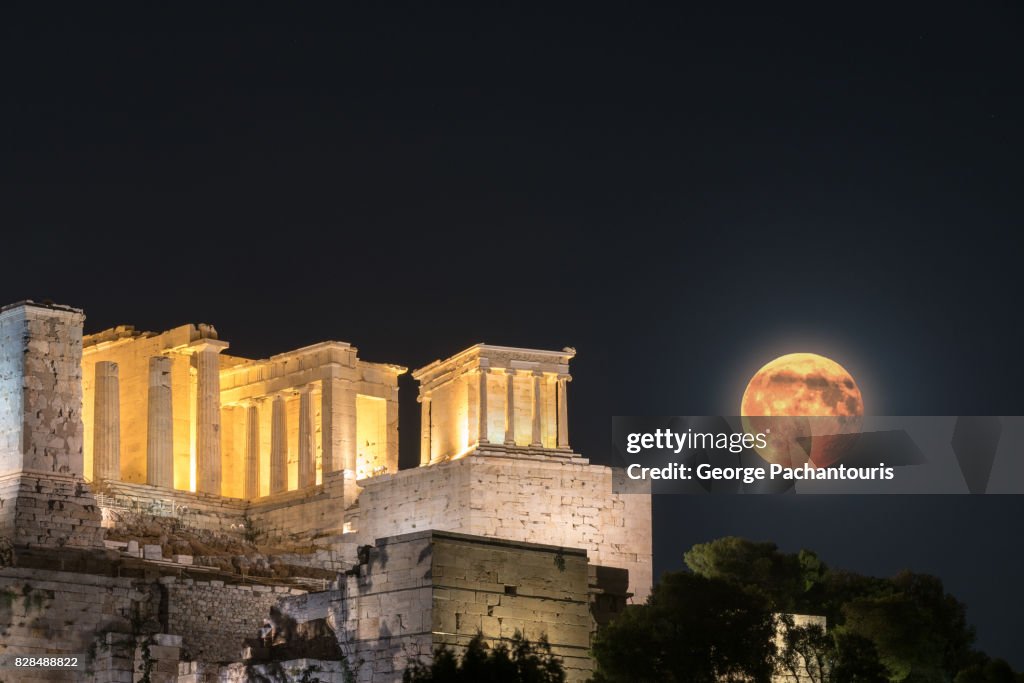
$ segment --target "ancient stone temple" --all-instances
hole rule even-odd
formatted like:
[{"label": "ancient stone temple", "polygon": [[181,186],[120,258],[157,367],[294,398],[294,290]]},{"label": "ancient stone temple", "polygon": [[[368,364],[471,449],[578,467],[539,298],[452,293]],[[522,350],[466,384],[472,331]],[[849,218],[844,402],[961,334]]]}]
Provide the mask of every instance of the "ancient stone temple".
[{"label": "ancient stone temple", "polygon": [[84,312],[69,307],[23,302],[0,309],[0,628],[0,654],[82,654],[88,668],[28,675],[17,680],[177,681],[297,680],[315,670],[319,680],[399,681],[410,658],[428,658],[439,644],[458,648],[478,633],[495,643],[520,631],[533,640],[545,635],[575,681],[585,680],[593,669],[588,650],[594,629],[630,601],[643,601],[651,587],[650,495],[613,491],[612,469],[592,464],[571,448],[567,396],[574,350],[548,351],[479,344],[415,371],[421,409],[418,437],[420,466],[398,470],[398,377],[408,370],[400,365],[366,361],[350,343],[329,341],[262,359],[236,357],[211,325],[185,325],[161,332],[142,332],[126,326],[82,336]]}]

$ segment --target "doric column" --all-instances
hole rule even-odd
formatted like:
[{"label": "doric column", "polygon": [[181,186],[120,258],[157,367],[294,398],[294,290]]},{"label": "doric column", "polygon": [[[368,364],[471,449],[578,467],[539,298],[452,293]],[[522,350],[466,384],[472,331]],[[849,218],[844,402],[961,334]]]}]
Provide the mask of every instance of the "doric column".
[{"label": "doric column", "polygon": [[506,388],[507,392],[506,401],[506,426],[504,443],[511,446],[515,444],[515,429],[514,418],[515,414],[514,403],[514,378],[515,370],[511,368],[506,368]]},{"label": "doric column", "polygon": [[487,379],[488,367],[482,365],[479,369],[479,420],[478,443],[482,445],[489,443],[488,436],[488,388]]},{"label": "doric column", "polygon": [[255,403],[249,403],[246,407],[246,425],[244,475],[243,497],[247,499],[257,498],[259,494],[259,464],[260,442],[260,431],[259,408]]},{"label": "doric column", "polygon": [[273,399],[272,408],[270,471],[270,493],[274,494],[286,491],[288,483],[287,468],[287,419],[285,397],[278,393]]},{"label": "doric column", "polygon": [[567,384],[571,380],[571,376],[563,374],[558,376],[557,381],[557,448],[562,449],[569,449],[567,414]]},{"label": "doric column", "polygon": [[542,416],[541,385],[543,374],[540,370],[532,372],[533,386],[532,435],[530,447],[542,447],[541,414]]},{"label": "doric column", "polygon": [[315,457],[314,436],[315,428],[311,389],[308,385],[300,389],[298,467],[298,489],[314,486],[316,482],[315,467]]},{"label": "doric column", "polygon": [[93,479],[112,480],[120,480],[120,425],[118,364],[110,361],[98,361],[95,366],[94,438],[93,453]]},{"label": "doric column", "polygon": [[167,356],[153,356],[149,361],[147,440],[147,458],[146,481],[150,485],[173,489],[173,427],[171,371],[173,360]]},{"label": "doric column", "polygon": [[417,398],[421,405],[420,466],[424,466],[430,463],[431,455],[431,398],[429,394],[425,394]]},{"label": "doric column", "polygon": [[228,345],[224,342],[210,339],[203,339],[192,346],[195,355],[197,374],[196,445],[196,491],[221,495],[221,419],[220,396],[220,370],[218,354]]}]

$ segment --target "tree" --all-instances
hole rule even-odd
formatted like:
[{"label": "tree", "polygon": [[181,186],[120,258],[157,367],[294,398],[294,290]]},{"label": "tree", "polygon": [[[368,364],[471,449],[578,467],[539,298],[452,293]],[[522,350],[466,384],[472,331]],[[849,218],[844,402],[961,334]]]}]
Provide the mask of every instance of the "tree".
[{"label": "tree", "polygon": [[953,683],[1024,683],[1024,674],[1015,673],[1008,663],[1001,659],[991,659],[980,653],[975,653],[972,657],[974,661],[959,672]]},{"label": "tree", "polygon": [[844,636],[850,638],[844,668],[836,669],[836,675],[866,677],[881,664],[894,681],[950,681],[966,665],[975,634],[966,621],[965,606],[945,591],[941,580],[933,576],[904,572],[888,579],[871,577],[829,568],[814,553],[804,550],[796,554],[782,553],[774,543],[758,543],[734,537],[728,537],[692,547],[683,557],[688,567],[701,576],[723,580],[764,596],[775,610],[782,613],[807,613],[825,615],[834,639]]},{"label": "tree", "polygon": [[646,604],[627,608],[621,615],[597,634],[593,647],[598,670],[594,680],[603,683],[650,683],[666,681],[686,681],[690,683],[770,682],[774,669],[775,645],[775,619],[767,602],[763,597],[726,581],[708,578],[687,572],[667,573],[654,589]]},{"label": "tree", "polygon": [[842,606],[844,631],[873,641],[881,661],[888,667],[895,681],[935,681],[952,680],[962,668],[969,663],[970,647],[974,638],[973,630],[967,625],[964,605],[945,592],[940,580],[935,577],[905,572],[892,578],[884,592],[852,599]]},{"label": "tree", "polygon": [[835,650],[832,672],[832,683],[876,683],[890,680],[890,672],[879,659],[876,648],[870,640],[859,636],[838,631],[833,633],[833,639]]},{"label": "tree", "polygon": [[778,670],[793,677],[794,680],[816,683],[828,683],[832,680],[832,673],[836,657],[836,648],[832,637],[821,624],[814,623],[803,625],[795,625],[794,620],[790,615],[784,615],[780,620],[779,626],[781,645],[778,649],[776,660]]},{"label": "tree", "polygon": [[436,649],[431,664],[427,665],[417,661],[410,664],[403,675],[403,683],[478,683],[482,681],[493,683],[565,683],[566,677],[561,661],[552,655],[550,645],[544,637],[534,645],[517,630],[509,645],[501,643],[489,648],[479,633],[469,642],[461,659],[450,648],[443,646]]},{"label": "tree", "polygon": [[825,577],[827,568],[813,552],[803,551],[796,555],[781,553],[774,543],[756,542],[736,537],[727,537],[707,543],[694,545],[684,556],[684,562],[693,572],[703,577],[727,581],[761,593],[780,612],[805,612],[810,604],[814,602],[814,597]]}]

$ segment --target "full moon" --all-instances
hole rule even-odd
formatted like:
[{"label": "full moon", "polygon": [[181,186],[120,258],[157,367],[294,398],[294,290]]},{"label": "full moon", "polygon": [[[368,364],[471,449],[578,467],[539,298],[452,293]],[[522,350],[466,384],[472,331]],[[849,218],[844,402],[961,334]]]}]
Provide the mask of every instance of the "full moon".
[{"label": "full moon", "polygon": [[749,381],[741,401],[741,415],[747,432],[769,432],[768,447],[757,451],[768,461],[788,466],[799,466],[808,461],[817,468],[834,464],[861,431],[864,413],[862,395],[851,374],[837,362],[814,353],[795,353],[779,357],[763,366]]}]

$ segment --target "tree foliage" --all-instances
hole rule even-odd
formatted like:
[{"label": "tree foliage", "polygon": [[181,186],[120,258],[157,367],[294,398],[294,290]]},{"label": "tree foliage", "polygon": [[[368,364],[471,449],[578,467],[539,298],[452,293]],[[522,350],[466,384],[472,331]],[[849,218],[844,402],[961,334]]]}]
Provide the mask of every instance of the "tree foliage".
[{"label": "tree foliage", "polygon": [[508,644],[502,643],[489,647],[479,633],[468,644],[460,659],[451,648],[443,646],[436,649],[433,659],[429,665],[414,661],[403,674],[403,683],[479,683],[484,681],[496,683],[565,683],[566,677],[561,660],[552,654],[550,645],[545,638],[534,644],[517,631]]},{"label": "tree foliage", "polygon": [[694,683],[770,682],[773,671],[775,620],[767,602],[762,596],[743,590],[728,582],[685,572],[665,574],[644,605],[630,607],[597,635],[593,647],[598,669],[595,680],[604,683],[643,683],[659,681],[686,681]]},{"label": "tree foliage", "polygon": [[[836,683],[920,682],[990,683],[1021,682],[1023,677],[1001,660],[992,660],[972,650],[975,634],[966,619],[966,607],[947,592],[939,578],[907,571],[890,578],[875,578],[827,567],[813,552],[783,553],[774,545],[730,537],[694,546],[683,558],[691,572],[668,573],[644,606],[627,610],[597,637],[595,651],[600,673],[597,681],[727,681],[731,675],[753,681],[762,680],[765,662],[803,680]],[[755,620],[737,623],[737,615],[756,614],[815,614],[827,617],[828,630],[811,625],[799,626],[782,619],[777,650]],[[754,643],[751,659],[743,659],[737,649]]]}]

